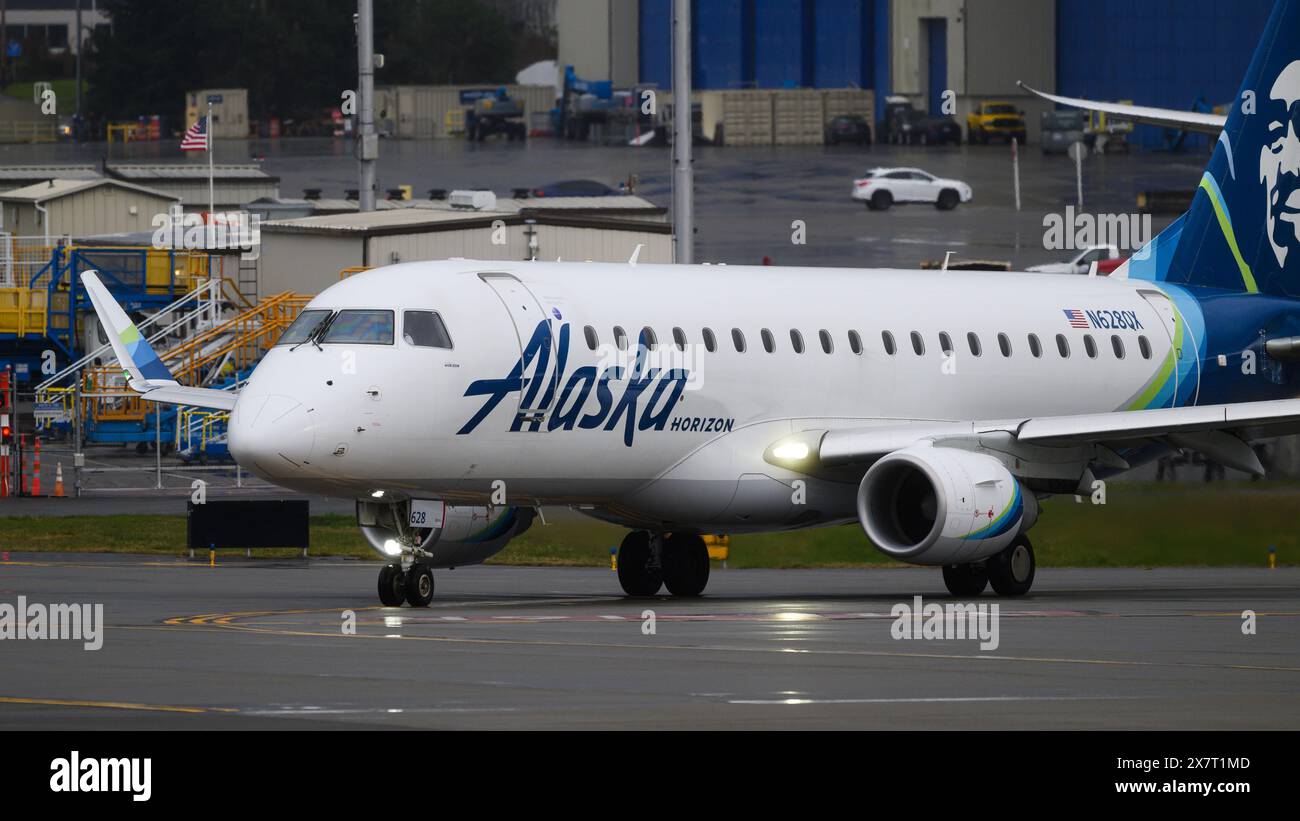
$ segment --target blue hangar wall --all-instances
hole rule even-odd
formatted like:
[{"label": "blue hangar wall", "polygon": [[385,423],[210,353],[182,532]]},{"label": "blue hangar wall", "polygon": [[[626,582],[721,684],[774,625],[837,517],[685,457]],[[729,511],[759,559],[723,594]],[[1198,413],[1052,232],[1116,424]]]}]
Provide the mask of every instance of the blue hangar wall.
[{"label": "blue hangar wall", "polygon": [[[692,4],[692,74],[694,87],[704,89],[842,87],[889,88],[889,0],[696,0]],[[639,81],[671,88],[671,0],[639,0]]]},{"label": "blue hangar wall", "polygon": [[[1273,4],[1273,0],[1057,0],[1057,28],[1055,45],[1058,93],[1188,110],[1194,106],[1213,107],[1233,100]],[[876,90],[878,112],[891,88],[890,0],[693,0],[693,84],[700,89],[810,87],[862,87]],[[671,88],[671,0],[639,0],[639,81]],[[1169,137],[1162,129],[1144,126],[1135,129],[1133,142],[1152,148],[1165,146]],[[1006,45],[967,43],[967,60],[977,48],[1000,48]]]},{"label": "blue hangar wall", "polygon": [[[1057,0],[1057,81],[1060,94],[1104,100],[1132,99],[1136,104],[1188,110],[1201,101],[1211,107],[1230,102],[1236,94],[1273,5],[1272,0],[1118,0]],[[1166,145],[1165,130],[1145,125],[1134,130],[1133,141],[1154,149]],[[1197,137],[1201,146],[1207,138]]]}]

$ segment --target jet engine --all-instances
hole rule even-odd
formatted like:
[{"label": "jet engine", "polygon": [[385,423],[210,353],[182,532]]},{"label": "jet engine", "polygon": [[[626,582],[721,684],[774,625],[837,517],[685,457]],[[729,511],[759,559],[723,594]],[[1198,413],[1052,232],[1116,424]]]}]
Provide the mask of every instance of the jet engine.
[{"label": "jet engine", "polygon": [[440,527],[410,527],[410,502],[376,503],[358,501],[357,506],[357,520],[362,533],[372,547],[386,559],[393,559],[405,549],[414,548],[424,553],[424,561],[432,567],[453,567],[481,563],[504,548],[510,540],[526,531],[532,523],[535,513],[532,508],[479,506],[444,506]]},{"label": "jet engine", "polygon": [[1032,526],[1038,515],[1037,501],[996,458],[968,451],[925,444],[900,449],[880,459],[867,471],[858,490],[857,507],[860,524],[873,544],[886,555],[915,564],[937,565],[969,563],[994,555],[1010,544],[1017,535]]}]

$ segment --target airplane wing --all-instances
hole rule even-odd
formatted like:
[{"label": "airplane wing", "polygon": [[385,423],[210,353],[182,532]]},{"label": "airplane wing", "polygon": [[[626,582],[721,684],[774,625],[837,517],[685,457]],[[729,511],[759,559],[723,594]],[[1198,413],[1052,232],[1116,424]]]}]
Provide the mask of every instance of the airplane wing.
[{"label": "airplane wing", "polygon": [[1113,103],[1061,96],[1040,91],[1018,81],[1017,85],[1026,91],[1046,100],[1059,104],[1103,113],[1139,123],[1188,130],[1217,135],[1226,123],[1226,116],[1216,114]]},{"label": "airplane wing", "polygon": [[104,328],[118,361],[123,367],[129,386],[145,400],[231,411],[237,398],[236,392],[184,386],[179,384],[134,324],[99,279],[96,273],[88,271],[82,274],[82,280],[98,317]]},{"label": "airplane wing", "polygon": [[1004,433],[1021,443],[1049,446],[1074,446],[1097,444],[1113,447],[1145,440],[1163,440],[1175,446],[1196,449],[1222,464],[1262,476],[1264,471],[1247,440],[1300,431],[1300,399],[1283,400],[1004,420],[960,422],[909,422],[898,425],[830,430],[821,434],[819,441],[809,441],[809,432],[792,437],[810,445],[808,449],[783,450],[779,442],[769,452],[774,462],[786,461],[792,469],[798,469],[813,452],[820,463],[828,466],[870,461],[925,439],[940,444],[946,439]]}]

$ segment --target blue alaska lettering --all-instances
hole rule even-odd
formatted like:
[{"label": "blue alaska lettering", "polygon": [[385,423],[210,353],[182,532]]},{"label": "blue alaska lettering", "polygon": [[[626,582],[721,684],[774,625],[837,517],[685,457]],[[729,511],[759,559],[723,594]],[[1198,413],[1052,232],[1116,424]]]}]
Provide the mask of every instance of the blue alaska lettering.
[{"label": "blue alaska lettering", "polygon": [[[601,429],[612,431],[621,427],[625,446],[632,446],[636,430],[663,430],[686,387],[690,373],[683,368],[663,369],[648,366],[648,344],[643,335],[639,342],[631,370],[614,365],[599,372],[596,366],[582,366],[564,378],[570,343],[569,323],[561,324],[552,362],[552,328],[550,320],[540,321],[522,354],[504,378],[475,380],[466,389],[464,397],[484,396],[483,404],[456,434],[469,434],[510,396],[522,394],[521,409],[548,408],[549,417],[516,413],[509,428],[511,432],[547,430]],[[593,393],[597,402],[594,410],[582,415]]]}]

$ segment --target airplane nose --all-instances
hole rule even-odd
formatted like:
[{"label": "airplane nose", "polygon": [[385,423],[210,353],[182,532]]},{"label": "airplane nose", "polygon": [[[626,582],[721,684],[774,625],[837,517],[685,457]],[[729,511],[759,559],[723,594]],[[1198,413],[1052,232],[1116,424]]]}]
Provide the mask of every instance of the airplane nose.
[{"label": "airplane nose", "polygon": [[298,472],[310,459],[315,442],[315,427],[305,406],[290,396],[272,394],[258,397],[241,397],[232,413],[229,428],[229,449],[238,462],[258,471],[275,475]]}]

